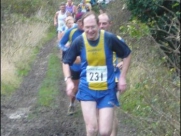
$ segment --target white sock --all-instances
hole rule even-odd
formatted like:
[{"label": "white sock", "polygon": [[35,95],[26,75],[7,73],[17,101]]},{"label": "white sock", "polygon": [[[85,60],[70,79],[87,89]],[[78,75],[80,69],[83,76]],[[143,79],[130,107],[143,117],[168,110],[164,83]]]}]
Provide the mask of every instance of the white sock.
[{"label": "white sock", "polygon": [[74,103],[70,103],[69,107],[70,106],[74,106]]}]

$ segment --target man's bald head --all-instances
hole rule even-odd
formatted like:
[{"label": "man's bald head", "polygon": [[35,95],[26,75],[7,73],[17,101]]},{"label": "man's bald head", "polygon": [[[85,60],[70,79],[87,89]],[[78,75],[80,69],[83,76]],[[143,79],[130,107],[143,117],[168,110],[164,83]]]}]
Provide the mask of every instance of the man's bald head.
[{"label": "man's bald head", "polygon": [[100,29],[107,30],[108,31],[111,25],[111,21],[109,15],[107,13],[103,13],[98,16],[99,21],[99,25]]}]

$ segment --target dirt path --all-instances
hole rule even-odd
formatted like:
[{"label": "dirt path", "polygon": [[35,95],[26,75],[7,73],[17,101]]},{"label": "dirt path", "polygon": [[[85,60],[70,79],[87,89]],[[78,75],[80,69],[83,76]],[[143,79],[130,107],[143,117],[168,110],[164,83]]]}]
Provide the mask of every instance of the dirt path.
[{"label": "dirt path", "polygon": [[[55,46],[56,40],[54,39],[48,42],[42,47],[41,51],[38,56],[32,67],[31,71],[30,71],[28,76],[25,77],[23,82],[20,87],[13,96],[9,99],[5,99],[1,96],[1,135],[4,136],[85,136],[85,129],[79,104],[80,103],[76,102],[76,106],[78,110],[74,116],[67,116],[66,114],[67,110],[68,100],[66,95],[64,91],[64,81],[62,81],[60,85],[60,89],[61,95],[57,97],[56,106],[52,108],[40,108],[36,107],[36,104],[38,89],[44,77],[46,72],[48,59],[49,55],[52,51],[52,47]],[[118,136],[136,136],[135,131],[130,125],[130,123],[126,123],[128,119],[126,115],[119,112],[118,116],[120,121],[121,121],[119,127],[119,132]]]}]

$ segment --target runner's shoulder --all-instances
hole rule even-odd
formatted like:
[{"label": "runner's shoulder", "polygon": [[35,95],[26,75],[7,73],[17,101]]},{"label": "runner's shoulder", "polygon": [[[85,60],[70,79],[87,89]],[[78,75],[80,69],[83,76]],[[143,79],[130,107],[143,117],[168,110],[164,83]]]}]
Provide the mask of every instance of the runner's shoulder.
[{"label": "runner's shoulder", "polygon": [[72,30],[77,29],[77,25],[74,25],[74,26],[66,31],[66,33],[70,34]]},{"label": "runner's shoulder", "polygon": [[79,45],[77,46],[82,46],[83,40],[83,39],[82,35],[77,36],[74,40],[73,43]]}]

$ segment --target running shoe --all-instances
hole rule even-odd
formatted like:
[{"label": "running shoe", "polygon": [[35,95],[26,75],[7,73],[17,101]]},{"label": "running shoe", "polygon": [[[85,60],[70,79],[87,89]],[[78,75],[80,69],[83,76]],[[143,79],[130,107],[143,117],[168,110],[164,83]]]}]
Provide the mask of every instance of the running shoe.
[{"label": "running shoe", "polygon": [[69,106],[68,111],[67,115],[68,114],[69,115],[73,115],[74,113],[74,106]]}]

